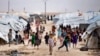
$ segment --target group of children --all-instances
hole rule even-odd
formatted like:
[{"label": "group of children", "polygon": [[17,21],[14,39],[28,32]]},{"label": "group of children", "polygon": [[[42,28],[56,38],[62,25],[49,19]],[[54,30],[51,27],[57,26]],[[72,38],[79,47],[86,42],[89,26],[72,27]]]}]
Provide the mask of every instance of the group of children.
[{"label": "group of children", "polygon": [[[50,56],[51,54],[52,56],[53,49],[54,45],[55,47],[57,43],[57,38],[55,37],[56,35],[52,33],[53,34],[49,34],[47,32],[44,38],[45,38],[45,45],[46,43],[49,47]],[[65,36],[62,43],[61,42],[61,46],[58,47],[58,50],[63,47],[65,46],[66,47],[66,51],[70,51],[68,49],[68,45],[70,38],[69,39],[70,34],[69,34],[65,35]]]},{"label": "group of children", "polygon": [[[64,27],[61,25],[57,31],[58,31],[58,39],[60,40],[61,46],[58,47],[58,50],[63,47],[65,46],[66,47],[66,51],[70,51],[68,49],[68,44],[70,47],[70,43],[73,43],[73,47],[76,47],[77,42],[78,38],[80,39],[82,38],[79,38],[81,32],[80,32],[78,28],[74,29],[74,30],[69,26]],[[49,50],[51,56],[52,54],[54,45],[55,46],[56,46],[57,38],[55,37],[56,35],[55,30],[56,32],[56,27],[54,26],[53,25],[51,30],[53,30],[48,33],[47,31],[46,34],[44,37],[45,41],[45,44],[49,46]],[[37,31],[38,32],[30,32],[24,31],[24,40],[27,39],[29,39],[29,34],[31,37],[31,39],[27,42],[30,42],[30,40],[33,47],[33,45],[39,47],[40,43],[41,44],[42,35],[43,31],[42,31],[39,31],[37,27]],[[9,41],[9,45],[10,47],[10,43],[12,35],[10,34],[12,34],[12,30],[10,28],[8,35]],[[44,27],[43,29],[42,28],[41,26],[41,29],[43,30],[44,30]],[[16,41],[18,41],[17,39]],[[17,32],[16,31],[16,33],[17,33]],[[16,36],[17,36],[17,35],[16,34]]]},{"label": "group of children", "polygon": [[39,49],[39,46],[41,43],[42,36],[40,35],[43,33],[38,32],[34,33],[36,32],[31,32],[33,33],[30,33],[31,38],[28,42],[28,43],[31,42],[32,46],[37,46],[37,49]]},{"label": "group of children", "polygon": [[44,38],[45,40],[45,44],[48,45],[49,45],[49,50],[51,56],[52,54],[54,45],[55,47],[56,45],[57,40],[55,36],[55,35],[50,33],[49,35],[46,31],[46,34]]},{"label": "group of children", "polygon": [[58,33],[58,37],[60,41],[61,45],[62,44],[58,49],[58,50],[64,46],[66,47],[66,51],[68,51],[68,47],[70,47],[71,43],[73,44],[73,48],[75,48],[77,44],[78,40],[81,41],[82,41],[82,40],[81,36],[83,31],[78,28],[79,27],[73,28],[72,29],[70,25],[65,26],[61,25],[60,25],[58,29],[57,28]]}]

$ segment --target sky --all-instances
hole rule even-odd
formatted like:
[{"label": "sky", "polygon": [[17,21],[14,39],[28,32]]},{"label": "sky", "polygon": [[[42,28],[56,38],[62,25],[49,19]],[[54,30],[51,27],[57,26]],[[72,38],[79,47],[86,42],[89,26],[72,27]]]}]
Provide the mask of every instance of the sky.
[{"label": "sky", "polygon": [[[78,10],[83,11],[99,11],[100,9],[100,0],[47,0],[47,7],[46,5],[47,9],[47,12],[73,12]],[[24,7],[25,9],[25,11],[28,12],[35,12],[39,13],[40,12],[44,12],[45,7],[44,6],[44,0],[10,0],[10,12],[13,8],[14,11],[24,11]],[[0,11],[3,12],[1,11],[6,12],[8,11],[8,0],[0,0]]]}]

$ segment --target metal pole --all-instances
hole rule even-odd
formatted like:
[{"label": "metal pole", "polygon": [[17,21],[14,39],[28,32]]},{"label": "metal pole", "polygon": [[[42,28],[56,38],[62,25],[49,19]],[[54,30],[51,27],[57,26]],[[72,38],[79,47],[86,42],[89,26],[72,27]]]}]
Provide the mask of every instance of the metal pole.
[{"label": "metal pole", "polygon": [[47,3],[46,5],[47,0],[44,1],[45,11],[45,24],[46,22],[47,15],[46,11],[46,7]]},{"label": "metal pole", "polygon": [[45,20],[46,18],[46,0],[45,2]]},{"label": "metal pole", "polygon": [[10,11],[10,0],[8,0],[8,14]]}]

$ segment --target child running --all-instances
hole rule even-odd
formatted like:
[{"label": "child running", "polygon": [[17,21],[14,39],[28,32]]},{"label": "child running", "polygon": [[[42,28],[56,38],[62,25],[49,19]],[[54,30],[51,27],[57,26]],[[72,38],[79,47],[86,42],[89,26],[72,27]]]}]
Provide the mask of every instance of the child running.
[{"label": "child running", "polygon": [[49,49],[50,55],[52,55],[54,45],[53,34],[50,34],[49,41],[48,39]]},{"label": "child running", "polygon": [[64,40],[62,45],[59,47],[58,46],[58,50],[61,48],[65,46],[66,47],[66,51],[68,51],[68,44],[69,38],[68,33]]}]

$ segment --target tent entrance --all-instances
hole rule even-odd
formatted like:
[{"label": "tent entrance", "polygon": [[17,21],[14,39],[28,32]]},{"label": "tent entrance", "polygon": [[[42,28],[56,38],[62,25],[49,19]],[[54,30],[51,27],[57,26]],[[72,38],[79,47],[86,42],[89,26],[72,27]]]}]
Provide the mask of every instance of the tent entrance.
[{"label": "tent entrance", "polygon": [[0,39],[0,45],[8,44],[7,43],[7,42],[1,38]]}]

